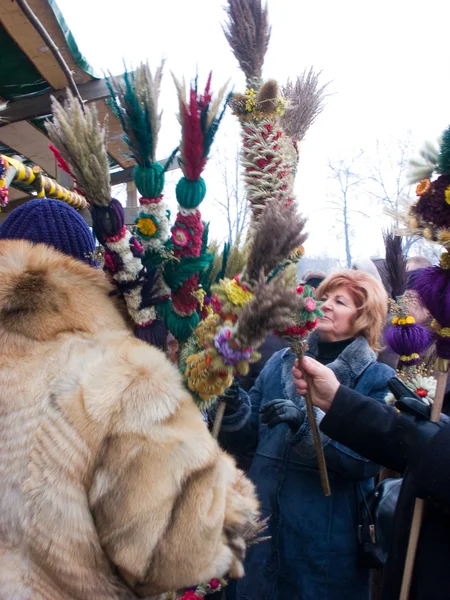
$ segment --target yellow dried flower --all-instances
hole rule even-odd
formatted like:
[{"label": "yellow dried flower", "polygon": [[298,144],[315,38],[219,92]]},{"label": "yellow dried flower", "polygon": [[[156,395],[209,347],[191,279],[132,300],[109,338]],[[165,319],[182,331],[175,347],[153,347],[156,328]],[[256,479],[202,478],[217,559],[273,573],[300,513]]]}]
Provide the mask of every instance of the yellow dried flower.
[{"label": "yellow dried flower", "polygon": [[224,290],[228,300],[235,306],[243,306],[253,299],[254,295],[253,293],[247,290],[243,289],[235,279],[230,280],[224,280],[223,283]]},{"label": "yellow dried flower", "polygon": [[450,204],[450,184],[445,190],[444,195],[445,193],[445,199],[446,203]]},{"label": "yellow dried flower", "polygon": [[147,237],[153,237],[156,233],[158,231],[158,227],[154,221],[150,218],[142,218],[144,217],[138,219],[136,224],[138,229],[141,234]]},{"label": "yellow dried flower", "polygon": [[410,315],[406,316],[408,317],[402,318],[395,317],[392,321],[393,324],[397,324],[401,326],[415,324],[415,322],[416,322],[414,317]]},{"label": "yellow dried flower", "polygon": [[282,98],[280,98],[278,102],[275,113],[279,115],[279,116],[283,116],[285,114],[286,108],[286,103],[284,99]]},{"label": "yellow dried flower", "polygon": [[400,356],[400,360],[403,362],[407,362],[418,359],[419,357],[420,359],[419,354],[415,353],[410,354],[412,355],[402,355]]},{"label": "yellow dried flower", "polygon": [[441,337],[450,337],[450,328],[448,327],[441,327],[441,326],[434,318],[431,324],[432,329]]},{"label": "yellow dried flower", "polygon": [[256,105],[256,94],[255,89],[251,88],[246,91],[245,98],[246,96],[246,102],[245,109],[247,112],[251,112],[255,109]]}]

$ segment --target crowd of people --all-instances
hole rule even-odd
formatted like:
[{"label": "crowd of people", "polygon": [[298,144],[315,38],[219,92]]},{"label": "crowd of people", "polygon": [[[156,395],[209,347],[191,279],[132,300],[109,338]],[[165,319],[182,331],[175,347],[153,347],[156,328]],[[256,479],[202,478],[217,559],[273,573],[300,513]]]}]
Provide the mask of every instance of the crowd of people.
[{"label": "crowd of people", "polygon": [[[207,424],[182,384],[179,373],[162,352],[135,338],[128,328],[120,302],[94,261],[95,241],[88,227],[75,211],[57,200],[38,200],[16,208],[0,227],[0,337],[2,349],[0,419],[0,598],[9,599],[161,598],[163,593],[221,577],[231,578],[225,592],[227,600],[369,600],[372,596],[371,571],[362,559],[358,532],[361,504],[368,497],[383,466],[404,475],[384,575],[383,600],[398,599],[415,497],[427,498],[426,509],[414,573],[411,600],[450,599],[450,581],[446,573],[450,547],[450,486],[445,474],[450,444],[450,421],[443,415],[439,423],[431,423],[412,397],[403,402],[410,410],[400,411],[385,404],[389,381],[395,376],[396,358],[391,355],[383,362],[379,357],[388,310],[388,295],[374,266],[363,262],[330,274],[311,272],[304,277],[321,301],[322,319],[308,340],[309,350],[300,365],[286,343],[271,335],[262,347],[262,357],[247,377],[236,379],[225,395],[226,406],[218,445],[210,435]],[[322,492],[309,419],[303,397],[310,389],[328,468],[331,497]],[[417,319],[426,322],[428,315],[413,292],[416,269],[427,266],[421,258],[409,260],[409,284]],[[260,517],[268,520],[267,539],[247,549],[250,528]]]}]

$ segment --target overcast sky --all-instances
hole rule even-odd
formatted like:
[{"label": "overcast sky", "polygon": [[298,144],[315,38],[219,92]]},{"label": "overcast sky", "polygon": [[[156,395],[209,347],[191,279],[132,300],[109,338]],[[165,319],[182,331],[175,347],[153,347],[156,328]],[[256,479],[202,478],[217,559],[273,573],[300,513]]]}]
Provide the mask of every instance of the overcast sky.
[{"label": "overcast sky", "polygon": [[[441,0],[429,0],[425,3],[409,0],[380,0],[371,3],[359,0],[315,0],[268,0],[272,36],[263,75],[283,83],[311,66],[322,73],[323,82],[331,81],[326,107],[301,144],[299,172],[296,187],[300,210],[309,217],[308,228],[310,236],[305,248],[308,255],[343,256],[343,242],[336,229],[332,230],[334,215],[326,206],[334,187],[328,176],[327,161],[350,157],[363,148],[368,157],[373,156],[376,140],[395,151],[396,140],[405,138],[410,130],[413,143],[419,145],[423,140],[436,138],[450,122],[450,47],[448,43],[448,27],[449,5]],[[164,57],[167,62],[162,94],[163,124],[158,156],[165,157],[179,142],[179,128],[176,120],[177,100],[169,71],[191,80],[198,68],[200,81],[205,81],[209,70],[213,70],[213,89],[217,89],[229,78],[236,91],[244,90],[245,81],[222,33],[221,25],[224,21],[223,0],[121,0],[57,0],[80,49],[92,65],[100,71],[123,72],[123,61],[133,66],[146,58],[154,69]],[[233,116],[228,115],[217,140],[216,151],[205,174],[209,194],[202,205],[202,213],[211,220],[213,237],[223,239],[226,235],[225,221],[212,201],[223,192],[215,163],[218,151],[231,154],[238,138],[238,127]],[[371,219],[357,218],[353,251],[356,256],[382,254],[379,208],[361,196],[361,208],[371,215]],[[166,192],[173,205],[173,183],[179,178],[179,172],[170,175]]]}]

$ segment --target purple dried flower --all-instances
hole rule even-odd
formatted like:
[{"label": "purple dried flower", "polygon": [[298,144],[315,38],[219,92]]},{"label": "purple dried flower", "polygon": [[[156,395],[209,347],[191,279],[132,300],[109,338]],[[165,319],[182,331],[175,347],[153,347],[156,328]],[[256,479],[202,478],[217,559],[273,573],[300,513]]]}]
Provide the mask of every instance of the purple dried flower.
[{"label": "purple dried flower", "polygon": [[214,344],[221,357],[224,364],[229,366],[233,366],[243,360],[247,360],[251,357],[253,350],[252,348],[243,349],[243,350],[237,348],[235,349],[231,348],[228,343],[231,335],[231,328],[227,326],[221,329],[214,339]]},{"label": "purple dried flower", "polygon": [[[450,269],[446,269],[439,266],[433,266],[422,270],[415,283],[415,288],[419,295],[422,302],[442,329],[450,327]],[[438,356],[445,359],[450,359],[450,338],[441,336],[437,330],[436,352]]]},{"label": "purple dried flower", "polygon": [[[432,336],[430,332],[422,326],[418,324],[407,324],[403,325],[394,325],[388,328],[385,335],[386,342],[393,351],[401,356],[410,356],[422,353],[425,349],[429,347],[432,341]],[[420,361],[420,357],[418,356],[406,361],[401,361],[406,365],[416,364]]]}]

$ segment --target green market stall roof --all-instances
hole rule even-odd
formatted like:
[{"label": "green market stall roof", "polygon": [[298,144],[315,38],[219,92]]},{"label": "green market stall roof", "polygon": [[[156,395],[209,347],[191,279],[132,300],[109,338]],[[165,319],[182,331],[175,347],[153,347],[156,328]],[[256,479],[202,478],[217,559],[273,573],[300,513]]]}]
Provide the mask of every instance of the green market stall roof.
[{"label": "green market stall roof", "polygon": [[[18,155],[26,162],[39,165],[47,175],[54,178],[58,177],[55,159],[48,147],[49,143],[44,126],[45,119],[50,115],[50,96],[63,97],[67,84],[66,76],[43,39],[26,17],[17,3],[9,0],[0,0],[1,15],[0,34],[0,45],[2,57],[0,64],[0,104],[7,104],[0,113],[0,153],[11,156]],[[54,0],[28,0],[29,5],[55,43],[72,73],[83,100],[87,102],[95,102],[100,119],[108,118],[108,149],[111,167],[114,172],[113,183],[129,180],[133,162],[127,155],[127,149],[123,142],[120,124],[107,103],[108,91],[104,80],[98,76],[80,52],[74,38]],[[29,197],[30,191],[25,187],[14,184],[14,188],[10,188],[10,203]]]}]

